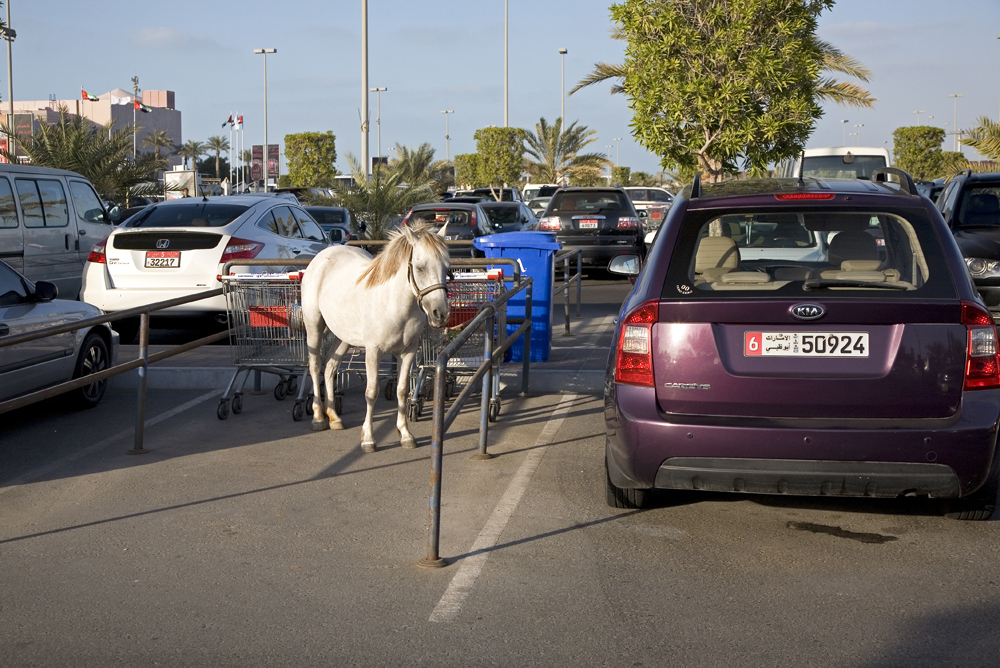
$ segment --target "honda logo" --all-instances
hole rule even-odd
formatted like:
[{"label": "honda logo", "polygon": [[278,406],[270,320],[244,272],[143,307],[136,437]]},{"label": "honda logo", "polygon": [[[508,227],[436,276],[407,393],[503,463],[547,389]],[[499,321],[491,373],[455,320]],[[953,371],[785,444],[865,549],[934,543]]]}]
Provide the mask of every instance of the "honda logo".
[{"label": "honda logo", "polygon": [[169,239],[159,239],[156,243],[156,248],[161,250],[168,248],[170,243]]},{"label": "honda logo", "polygon": [[794,317],[804,320],[814,320],[822,317],[825,313],[825,309],[821,306],[814,304],[800,304],[792,307],[791,312]]}]

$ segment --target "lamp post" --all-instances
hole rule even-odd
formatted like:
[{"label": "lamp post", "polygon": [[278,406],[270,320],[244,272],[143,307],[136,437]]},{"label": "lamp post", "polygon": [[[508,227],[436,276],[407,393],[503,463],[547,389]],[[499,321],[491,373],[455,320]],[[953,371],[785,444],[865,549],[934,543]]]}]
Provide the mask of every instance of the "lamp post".
[{"label": "lamp post", "polygon": [[445,137],[446,141],[446,161],[450,161],[450,142],[449,119],[449,115],[455,111],[453,110],[444,110],[439,113],[445,114],[446,120],[446,133]]},{"label": "lamp post", "polygon": [[920,114],[925,113],[923,110],[919,110],[911,112],[917,115],[917,125],[919,126],[921,125],[920,120]]},{"label": "lamp post", "polygon": [[368,51],[367,0],[362,0],[362,96],[361,119],[362,140],[361,155],[365,179],[367,183],[371,167],[369,153],[369,89],[368,78]]},{"label": "lamp post", "polygon": [[375,87],[368,89],[372,92],[377,92],[377,116],[376,120],[377,126],[377,158],[381,167],[381,156],[380,129],[380,93],[387,91],[387,87]]},{"label": "lamp post", "polygon": [[509,42],[508,37],[508,0],[504,0],[504,111],[503,115],[504,119],[504,128],[508,127],[508,83],[509,79],[508,74],[508,66],[509,62],[508,53],[508,46]]},{"label": "lamp post", "polygon": [[858,138],[857,141],[857,146],[861,147],[860,146],[860,128],[864,127],[864,124],[855,124],[854,126],[855,128],[859,128],[858,132],[856,133]]},{"label": "lamp post", "polygon": [[565,47],[557,49],[562,56],[561,77],[561,128],[565,128],[565,85],[564,80],[565,76],[565,57],[568,51]]},{"label": "lamp post", "polygon": [[963,97],[965,94],[952,94],[947,96],[955,99],[954,108],[954,113],[953,124],[955,139],[955,146],[954,150],[960,151],[959,132],[957,121],[957,108],[958,98]]},{"label": "lamp post", "polygon": [[253,54],[262,54],[264,58],[264,135],[263,158],[263,170],[264,192],[267,192],[267,187],[269,172],[269,156],[268,133],[267,108],[267,88],[266,55],[276,53],[276,49],[254,49]]},{"label": "lamp post", "polygon": [[849,136],[854,137],[855,137],[859,134],[857,133],[850,133]]},{"label": "lamp post", "polygon": [[16,31],[10,28],[11,23],[10,14],[10,0],[6,1],[6,26],[3,30],[0,36],[7,41],[8,90],[8,113],[7,124],[9,133],[8,136],[8,151],[13,154],[16,150],[13,144],[13,115],[14,117],[13,102],[12,71],[12,44],[16,38]]},{"label": "lamp post", "polygon": [[843,131],[843,146],[847,147],[846,140],[847,135],[846,130],[846,124],[850,121],[846,119],[842,119],[840,122],[842,123]]},{"label": "lamp post", "polygon": [[617,167],[621,166],[620,165],[620,142],[622,138],[613,138],[616,143],[616,158],[615,162]]}]

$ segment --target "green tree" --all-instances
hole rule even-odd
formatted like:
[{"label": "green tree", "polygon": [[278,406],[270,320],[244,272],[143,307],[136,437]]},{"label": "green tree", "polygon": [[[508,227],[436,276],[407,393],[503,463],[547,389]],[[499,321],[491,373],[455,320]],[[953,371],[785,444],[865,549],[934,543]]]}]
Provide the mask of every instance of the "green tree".
[{"label": "green tree", "polygon": [[215,156],[215,177],[220,179],[220,156],[221,152],[230,150],[230,144],[228,139],[222,136],[211,136],[207,141],[204,149],[208,152],[214,152]]},{"label": "green tree", "polygon": [[206,151],[205,145],[201,142],[194,140],[190,140],[182,145],[175,147],[175,153],[179,156],[184,159],[184,165],[187,166],[189,158],[191,161],[192,169],[196,169],[197,161]]},{"label": "green tree", "polygon": [[617,166],[612,169],[612,179],[611,177],[612,184],[617,184],[623,186],[628,186],[632,185],[631,180],[631,169],[628,167]]},{"label": "green tree", "polygon": [[568,180],[592,179],[596,175],[600,175],[604,168],[612,164],[602,153],[579,153],[584,147],[596,141],[596,132],[574,122],[563,129],[561,117],[550,126],[544,117],[536,124],[534,133],[524,132],[525,152],[532,159],[526,160],[524,167],[535,183],[562,183]]},{"label": "green tree", "polygon": [[[27,139],[16,134],[15,141],[20,152],[28,157],[33,165],[74,171],[88,178],[103,199],[129,204],[130,197],[159,195],[159,186],[150,176],[165,165],[167,161],[149,153],[139,155],[133,159],[133,127],[130,123],[115,130],[113,120],[102,126],[96,126],[81,116],[69,115],[66,107],[59,109],[59,122],[53,125],[43,124]],[[9,162],[18,162],[11,151],[0,151]],[[9,129],[3,125],[3,133],[10,134]]]},{"label": "green tree", "polygon": [[524,146],[524,131],[518,128],[502,127],[487,127],[477,130],[474,136],[477,142],[478,167],[479,181],[490,188],[501,188],[507,185],[513,185],[519,182],[523,164]]},{"label": "green tree", "polygon": [[[144,148],[152,147],[154,151],[154,155],[158,159],[162,156],[166,157],[172,154],[172,150],[174,146],[172,139],[166,130],[154,130],[144,137],[141,143]],[[172,149],[165,153],[161,153],[161,149]]]},{"label": "green tree", "polygon": [[894,143],[893,153],[895,165],[911,174],[915,179],[930,180],[944,175],[944,155],[941,148],[946,133],[943,129],[931,126],[898,127],[893,133]]},{"label": "green tree", "polygon": [[476,188],[482,185],[480,177],[479,155],[475,153],[455,155],[453,160],[454,168],[454,175],[455,183],[463,187],[469,187]]},{"label": "green tree", "polygon": [[[201,174],[211,174],[215,168],[215,158],[209,155],[203,159],[199,159],[196,164],[196,170]],[[230,164],[227,158],[223,156],[219,156],[219,174],[228,174],[229,172]]]},{"label": "green tree", "polygon": [[414,149],[396,143],[395,148],[396,158],[389,161],[389,168],[400,173],[401,182],[419,185],[426,184],[435,192],[443,192],[455,182],[452,165],[448,160],[434,160],[435,149],[428,143],[424,143]]},{"label": "green tree", "polygon": [[633,112],[632,131],[639,142],[660,157],[663,168],[698,167],[708,182],[719,181],[740,169],[765,168],[767,164],[800,153],[822,111],[816,99],[823,56],[821,44],[815,35],[817,16],[833,5],[833,0],[744,0],[738,3],[716,0],[625,0],[610,9],[627,40],[623,86]]},{"label": "green tree", "polygon": [[337,174],[335,163],[337,159],[335,135],[330,131],[325,132],[308,132],[285,135],[285,152],[290,180],[295,187],[319,187],[328,188],[334,185],[334,178]]}]

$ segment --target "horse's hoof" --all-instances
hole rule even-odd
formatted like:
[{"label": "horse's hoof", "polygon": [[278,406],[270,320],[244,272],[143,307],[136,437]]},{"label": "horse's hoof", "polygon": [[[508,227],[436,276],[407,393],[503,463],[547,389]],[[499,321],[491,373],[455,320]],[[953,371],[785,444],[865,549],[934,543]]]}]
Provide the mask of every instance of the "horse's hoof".
[{"label": "horse's hoof", "polygon": [[328,429],[329,427],[326,421],[322,420],[317,421],[311,421],[311,431],[322,431]]},{"label": "horse's hoof", "polygon": [[415,449],[418,447],[414,439],[412,438],[401,439],[401,446],[405,449]]},{"label": "horse's hoof", "polygon": [[329,421],[329,428],[332,430],[344,430],[343,421],[337,420],[339,421]]},{"label": "horse's hoof", "polygon": [[374,442],[370,442],[364,443],[364,441],[361,445],[362,451],[366,453],[372,453],[376,452],[376,445]]}]

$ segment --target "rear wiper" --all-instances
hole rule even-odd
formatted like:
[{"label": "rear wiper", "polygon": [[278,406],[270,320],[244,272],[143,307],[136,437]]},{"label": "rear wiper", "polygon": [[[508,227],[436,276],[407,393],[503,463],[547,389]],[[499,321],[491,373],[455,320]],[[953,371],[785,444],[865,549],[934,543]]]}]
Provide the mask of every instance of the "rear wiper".
[{"label": "rear wiper", "polygon": [[883,283],[845,279],[811,279],[803,282],[802,289],[806,291],[814,289],[819,289],[835,287],[847,287],[866,288],[883,289],[910,290],[907,286],[898,284],[888,283]]}]

